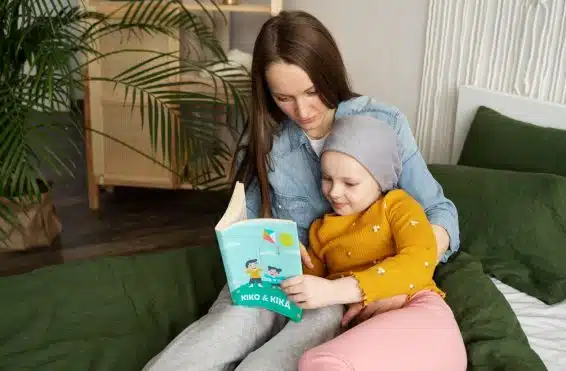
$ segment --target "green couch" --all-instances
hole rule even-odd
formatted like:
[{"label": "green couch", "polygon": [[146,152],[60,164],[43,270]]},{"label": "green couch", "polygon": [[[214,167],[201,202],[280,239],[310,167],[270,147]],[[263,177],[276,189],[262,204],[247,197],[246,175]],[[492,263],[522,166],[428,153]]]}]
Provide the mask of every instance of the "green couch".
[{"label": "green couch", "polygon": [[[32,370],[36,371],[65,370],[137,371],[186,326],[204,314],[225,282],[220,256],[216,245],[196,248],[187,248],[122,257],[106,257],[48,267],[25,274],[0,279],[0,370]],[[474,168],[463,166],[438,165],[430,167],[433,174],[443,186],[446,194],[458,205],[462,237],[461,251],[453,256],[449,263],[438,266],[435,277],[439,285],[447,294],[446,300],[454,311],[466,343],[469,360],[469,370],[546,370],[538,355],[532,350],[511,308],[490,279],[491,275],[550,304],[566,299],[566,252],[553,238],[563,235],[566,228],[566,177],[552,175]],[[537,231],[546,237],[535,240]]]},{"label": "green couch", "polygon": [[67,370],[71,371],[88,370],[113,371],[138,370],[177,333],[207,310],[225,281],[217,249],[211,247],[181,249],[130,256],[114,256],[47,267],[23,275],[0,278],[0,293],[2,300],[0,307],[0,371],[30,370]]},{"label": "green couch", "polygon": [[[109,257],[45,268],[32,273],[0,279],[0,293],[4,299],[0,311],[2,320],[0,328],[0,370],[33,370],[37,371],[86,370],[113,371],[140,370],[144,364],[186,326],[203,314],[214,299],[224,280],[217,249],[213,247],[185,249],[125,257]],[[466,254],[460,254],[454,261],[439,270],[438,277],[460,322],[473,363],[469,370],[544,370],[537,356],[531,351],[519,326],[506,303],[483,272],[480,263]]]}]

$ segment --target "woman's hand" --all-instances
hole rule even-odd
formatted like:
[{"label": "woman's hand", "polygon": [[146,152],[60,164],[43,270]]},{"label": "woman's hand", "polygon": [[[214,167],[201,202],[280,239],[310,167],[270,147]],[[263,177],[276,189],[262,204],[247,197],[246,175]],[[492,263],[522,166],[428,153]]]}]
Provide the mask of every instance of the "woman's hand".
[{"label": "woman's hand", "polygon": [[408,299],[408,295],[402,294],[388,298],[375,301],[368,304],[364,309],[361,303],[357,303],[349,304],[347,311],[342,318],[341,325],[345,327],[352,322],[352,325],[356,325],[376,315],[384,313],[393,310],[399,309],[403,307]]},{"label": "woman's hand", "polygon": [[445,254],[449,247],[450,242],[450,238],[447,231],[441,226],[432,224],[432,228],[437,242],[437,262],[440,262],[442,258]]},{"label": "woman's hand", "polygon": [[309,275],[301,275],[299,276],[292,277],[282,282],[281,287],[287,296],[289,300],[293,301],[298,307],[305,309],[311,309],[325,307],[330,305],[337,304],[336,297],[335,282],[321,277]]},{"label": "woman's hand", "polygon": [[309,269],[313,269],[315,267],[314,266],[305,246],[301,243],[300,244],[300,253],[303,264],[309,268]]}]

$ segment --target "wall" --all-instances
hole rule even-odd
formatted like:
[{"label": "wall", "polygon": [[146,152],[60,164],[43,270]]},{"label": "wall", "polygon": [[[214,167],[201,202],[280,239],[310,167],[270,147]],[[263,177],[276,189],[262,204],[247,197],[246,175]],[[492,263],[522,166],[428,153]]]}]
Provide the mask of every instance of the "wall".
[{"label": "wall", "polygon": [[[327,26],[339,45],[349,72],[353,88],[359,93],[373,96],[377,99],[399,107],[407,116],[414,128],[417,113],[424,47],[424,34],[426,27],[427,1],[419,0],[358,0],[349,2],[341,0],[284,0],[284,9],[300,9],[311,13],[322,21]],[[267,18],[261,15],[238,14],[232,17],[232,45],[250,53],[253,49],[253,43],[261,25]]]},{"label": "wall", "polygon": [[[407,115],[426,161],[439,163],[448,162],[450,158],[458,85],[471,84],[497,90],[566,104],[566,0],[357,0],[351,3],[340,0],[285,0],[284,9],[300,9],[310,12],[322,20],[333,34],[341,48],[355,90],[398,107]],[[237,15],[232,19],[233,45],[251,52],[254,39],[266,16]]]},{"label": "wall", "polygon": [[417,121],[416,136],[425,157],[430,162],[448,162],[452,148],[453,125],[457,99],[457,86],[466,84],[529,97],[566,104],[566,0],[476,0],[472,1],[430,0],[422,84]]}]

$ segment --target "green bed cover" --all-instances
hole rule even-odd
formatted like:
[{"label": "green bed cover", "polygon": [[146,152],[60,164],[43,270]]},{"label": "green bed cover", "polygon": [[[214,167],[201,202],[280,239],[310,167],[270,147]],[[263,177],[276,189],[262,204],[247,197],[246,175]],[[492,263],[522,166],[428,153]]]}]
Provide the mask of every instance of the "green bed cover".
[{"label": "green bed cover", "polygon": [[[207,309],[225,281],[217,249],[213,248],[189,248],[127,257],[109,257],[41,269],[27,274],[0,279],[0,294],[2,298],[0,309],[0,370],[60,371],[64,370],[137,371],[179,332]],[[461,253],[452,262],[438,269],[437,278],[440,285],[447,293],[447,298],[460,324],[469,354],[469,370],[546,370],[541,361],[528,345],[526,338],[506,301],[484,273],[481,264],[469,255]]]},{"label": "green bed cover", "polygon": [[[218,249],[214,246],[149,253],[126,257],[107,257],[49,267],[18,276],[0,278],[0,371],[32,370],[36,371],[63,370],[137,371],[178,333],[207,310],[225,281]],[[450,262],[437,267],[435,279],[447,295],[446,299],[453,310],[462,331],[468,352],[469,370],[541,371],[546,369],[539,357],[530,347],[524,333],[506,300],[491,281],[490,275],[550,304],[566,299],[566,177],[497,171],[448,166],[431,166],[432,173],[442,185],[447,196],[458,206],[461,230],[461,251],[453,256]]]}]

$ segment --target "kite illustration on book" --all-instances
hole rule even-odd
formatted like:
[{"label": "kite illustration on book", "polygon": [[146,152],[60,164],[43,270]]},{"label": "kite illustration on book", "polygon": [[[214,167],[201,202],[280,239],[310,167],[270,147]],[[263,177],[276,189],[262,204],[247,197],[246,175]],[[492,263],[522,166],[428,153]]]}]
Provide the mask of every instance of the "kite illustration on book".
[{"label": "kite illustration on book", "polygon": [[267,218],[247,219],[244,184],[237,182],[228,206],[220,221],[216,225],[215,230],[229,287],[234,304],[255,307],[261,307],[277,312],[297,322],[302,319],[302,309],[289,300],[280,288],[281,282],[290,277],[302,274],[302,267],[297,227],[296,223],[290,220]]}]

